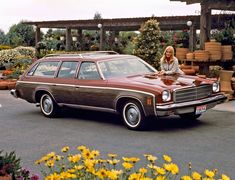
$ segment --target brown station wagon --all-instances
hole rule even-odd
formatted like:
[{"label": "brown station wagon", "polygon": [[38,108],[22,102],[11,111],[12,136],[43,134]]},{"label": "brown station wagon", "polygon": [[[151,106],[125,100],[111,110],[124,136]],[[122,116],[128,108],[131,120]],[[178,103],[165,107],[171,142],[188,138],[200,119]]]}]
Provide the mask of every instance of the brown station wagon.
[{"label": "brown station wagon", "polygon": [[17,82],[15,89],[11,90],[11,94],[18,98],[23,99],[31,103],[35,103],[40,106],[41,112],[47,117],[52,117],[58,114],[61,107],[74,107],[118,113],[122,115],[124,123],[126,127],[133,130],[142,128],[147,118],[152,117],[158,117],[172,115],[178,115],[182,118],[186,118],[190,120],[198,118],[202,113],[220,103],[224,102],[226,98],[223,94],[219,92],[219,83],[203,78],[195,76],[179,75],[157,75],[157,70],[138,57],[130,55],[122,55],[109,52],[97,52],[93,53],[62,55],[60,54],[47,56],[35,62],[31,66],[20,78]]}]

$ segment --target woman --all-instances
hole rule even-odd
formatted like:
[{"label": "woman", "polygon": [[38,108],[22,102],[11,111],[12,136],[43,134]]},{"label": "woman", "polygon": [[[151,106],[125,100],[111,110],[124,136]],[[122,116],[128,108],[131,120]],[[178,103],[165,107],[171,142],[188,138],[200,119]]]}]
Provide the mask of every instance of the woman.
[{"label": "woman", "polygon": [[161,69],[160,73],[163,74],[169,75],[176,74],[184,74],[184,73],[179,67],[178,59],[174,56],[174,48],[171,46],[167,46],[162,57],[160,61]]}]

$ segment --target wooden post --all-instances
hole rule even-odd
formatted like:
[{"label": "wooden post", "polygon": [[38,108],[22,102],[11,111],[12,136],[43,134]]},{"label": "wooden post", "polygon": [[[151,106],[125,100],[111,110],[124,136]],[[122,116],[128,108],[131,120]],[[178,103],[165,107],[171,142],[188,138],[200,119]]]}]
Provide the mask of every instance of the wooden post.
[{"label": "wooden post", "polygon": [[68,28],[67,26],[66,31],[66,51],[70,51],[71,49],[72,36],[71,35],[71,28]]},{"label": "wooden post", "polygon": [[204,44],[207,40],[208,42],[210,38],[211,22],[211,9],[208,9],[208,4],[203,1],[201,4],[201,8],[200,25],[200,49],[204,49]]}]

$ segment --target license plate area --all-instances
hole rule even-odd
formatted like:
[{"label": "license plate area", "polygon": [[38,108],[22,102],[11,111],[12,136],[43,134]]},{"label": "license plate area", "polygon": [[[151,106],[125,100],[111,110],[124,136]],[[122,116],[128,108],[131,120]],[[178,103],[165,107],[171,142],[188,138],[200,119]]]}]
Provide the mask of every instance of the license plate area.
[{"label": "license plate area", "polygon": [[200,105],[202,106],[197,106],[196,109],[195,113],[196,115],[201,114],[207,110],[207,106],[205,105]]}]

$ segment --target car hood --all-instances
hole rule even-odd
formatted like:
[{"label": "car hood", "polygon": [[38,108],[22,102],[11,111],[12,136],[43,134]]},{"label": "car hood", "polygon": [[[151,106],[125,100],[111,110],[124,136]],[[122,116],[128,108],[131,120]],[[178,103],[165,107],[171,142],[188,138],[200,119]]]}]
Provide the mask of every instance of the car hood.
[{"label": "car hood", "polygon": [[200,78],[196,76],[180,75],[161,75],[147,74],[149,75],[135,76],[130,76],[117,80],[121,83],[127,83],[131,86],[132,85],[138,85],[149,87],[158,87],[162,89],[173,89],[182,87],[187,86],[196,86],[206,82],[207,80],[203,78]]}]

